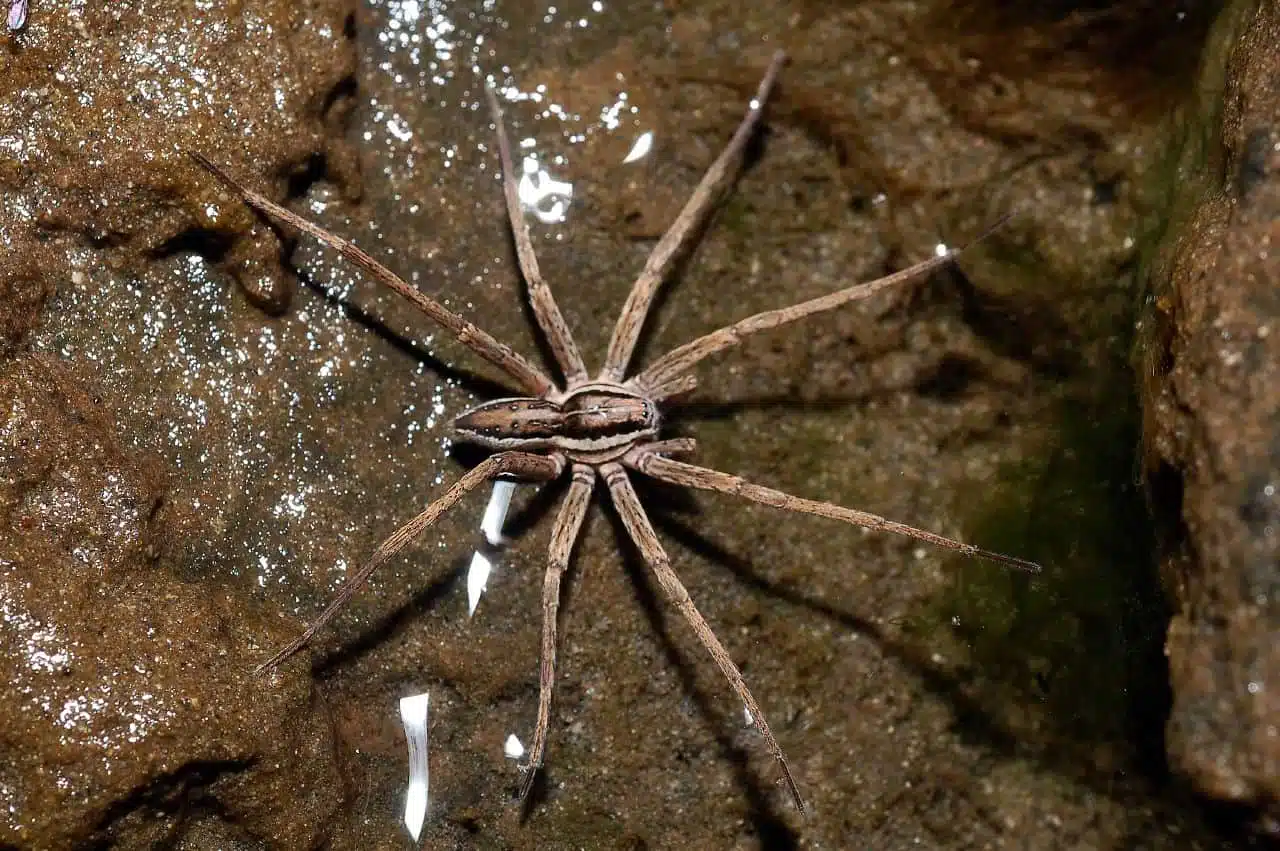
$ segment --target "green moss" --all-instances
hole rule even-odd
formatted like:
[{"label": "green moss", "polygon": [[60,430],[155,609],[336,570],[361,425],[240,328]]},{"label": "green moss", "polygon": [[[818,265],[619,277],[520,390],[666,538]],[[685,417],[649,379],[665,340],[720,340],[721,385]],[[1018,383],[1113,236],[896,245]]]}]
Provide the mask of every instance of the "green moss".
[{"label": "green moss", "polygon": [[983,515],[970,524],[971,539],[997,551],[1013,553],[1043,563],[1045,571],[1034,578],[982,561],[957,559],[958,579],[915,626],[916,630],[952,629],[969,646],[972,680],[965,686],[997,719],[1037,718],[1029,743],[1061,752],[1105,743],[1141,753],[1158,742],[1167,689],[1161,648],[1166,611],[1155,577],[1150,530],[1137,472],[1138,413],[1128,376],[1119,369],[1102,386],[1113,388],[1091,401],[1065,397],[1058,407],[1056,426],[1043,456],[1003,471],[1004,493],[985,503]]}]

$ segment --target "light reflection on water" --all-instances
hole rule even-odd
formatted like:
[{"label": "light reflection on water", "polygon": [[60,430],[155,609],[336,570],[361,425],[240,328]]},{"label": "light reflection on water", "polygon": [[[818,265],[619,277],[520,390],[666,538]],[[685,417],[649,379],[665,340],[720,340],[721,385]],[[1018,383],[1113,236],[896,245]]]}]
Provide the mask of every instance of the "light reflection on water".
[{"label": "light reflection on water", "polygon": [[569,182],[557,180],[545,169],[540,167],[536,156],[530,155],[524,158],[518,185],[519,198],[525,209],[545,224],[554,224],[564,222],[573,191],[573,185]]},{"label": "light reflection on water", "polygon": [[[32,616],[11,594],[4,585],[0,585],[0,622],[9,633],[17,639],[30,670],[36,672],[55,672],[65,669],[74,658],[73,647],[56,625],[45,623]],[[0,568],[8,566],[4,560],[0,560]]]},{"label": "light reflection on water", "polygon": [[[495,4],[485,3],[481,14],[451,2],[408,0],[372,0],[371,6],[385,13],[385,25],[377,31],[376,40],[387,57],[373,66],[394,91],[410,86],[419,90],[403,110],[421,109],[428,100],[432,109],[453,109],[473,113],[483,110],[479,88],[487,83],[495,86],[502,101],[508,104],[528,103],[537,106],[520,142],[522,173],[519,177],[520,198],[526,210],[546,226],[565,223],[574,189],[568,177],[572,148],[598,133],[612,133],[624,127],[626,116],[633,123],[640,110],[631,102],[620,74],[616,95],[587,116],[567,110],[543,82],[517,80],[492,47],[490,32],[503,33],[512,23],[498,14],[489,15]],[[371,119],[362,139],[375,147],[405,148],[410,161],[415,149],[414,122],[374,93],[366,103]],[[540,22],[549,29],[586,29],[606,8],[597,0],[578,13],[561,6],[549,5]],[[460,154],[456,143],[447,141],[435,146],[436,166],[451,169]],[[644,156],[652,146],[652,131],[641,133],[625,162],[633,162]],[[381,140],[375,139],[375,128],[381,126],[387,135]],[[487,141],[479,150],[489,151]]]}]

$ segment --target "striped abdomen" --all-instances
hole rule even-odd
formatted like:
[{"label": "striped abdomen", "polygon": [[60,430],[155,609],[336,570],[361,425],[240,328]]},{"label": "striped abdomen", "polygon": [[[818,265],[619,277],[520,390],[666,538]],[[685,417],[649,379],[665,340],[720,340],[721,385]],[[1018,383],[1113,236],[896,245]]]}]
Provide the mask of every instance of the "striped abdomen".
[{"label": "striped abdomen", "polygon": [[538,398],[514,398],[497,400],[480,405],[457,418],[453,424],[461,439],[493,449],[528,451],[560,451],[572,459],[597,463],[621,456],[638,441],[655,437],[661,424],[657,408],[652,401],[612,385],[586,385],[560,403]]}]

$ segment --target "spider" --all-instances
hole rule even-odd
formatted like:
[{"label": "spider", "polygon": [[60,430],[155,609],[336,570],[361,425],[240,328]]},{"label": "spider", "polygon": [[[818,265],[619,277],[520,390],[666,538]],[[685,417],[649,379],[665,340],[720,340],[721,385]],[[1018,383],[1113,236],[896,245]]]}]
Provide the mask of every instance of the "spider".
[{"label": "spider", "polygon": [[357,246],[251,190],[200,154],[190,154],[252,207],[321,240],[397,293],[518,384],[525,395],[485,402],[460,415],[452,422],[458,438],[495,452],[466,473],[442,495],[384,541],[302,634],[257,668],[271,669],[306,645],[367,582],[372,573],[433,524],[460,499],[486,481],[500,477],[544,483],[569,475],[571,482],[553,526],[542,593],[541,659],[536,724],[518,794],[525,799],[544,760],[557,655],[557,620],[561,583],[595,488],[601,479],[629,536],[653,572],[664,594],[686,619],[740,699],[778,767],[799,812],[806,807],[782,749],[735,662],[705,620],[674,570],[632,485],[631,476],[638,473],[670,484],[731,494],[781,509],[820,516],[862,527],[894,533],[965,554],[998,561],[1029,572],[1039,572],[1038,564],[987,550],[865,512],[792,495],[671,457],[695,451],[692,438],[662,439],[662,403],[695,387],[692,369],[704,359],[738,345],[746,337],[829,310],[930,273],[954,261],[954,251],[918,263],[900,271],[788,307],[758,313],[678,347],[629,377],[627,370],[648,312],[676,257],[692,242],[712,211],[722,190],[730,183],[787,57],[775,53],[740,124],[647,260],[620,313],[601,371],[592,376],[539,268],[521,205],[502,110],[491,86],[484,89],[497,136],[507,214],[532,309],[565,381],[561,386],[505,344],[404,281]]}]

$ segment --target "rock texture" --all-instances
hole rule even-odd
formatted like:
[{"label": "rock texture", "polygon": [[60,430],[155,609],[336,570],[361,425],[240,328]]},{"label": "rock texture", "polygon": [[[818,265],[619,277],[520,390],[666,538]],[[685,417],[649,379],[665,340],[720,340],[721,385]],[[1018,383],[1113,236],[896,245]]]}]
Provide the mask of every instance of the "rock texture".
[{"label": "rock texture", "polygon": [[148,258],[198,245],[224,257],[243,287],[258,303],[279,309],[288,297],[276,238],[238,206],[225,211],[193,188],[207,185],[206,174],[191,163],[182,150],[216,151],[227,161],[248,161],[281,182],[324,156],[339,175],[349,158],[331,130],[344,113],[343,83],[354,73],[350,31],[353,8],[348,0],[231,4],[162,0],[158,2],[48,4],[32,10],[28,25],[0,51],[0,187],[5,201],[0,230],[0,350],[12,350],[32,326],[31,317],[58,283],[56,275],[68,253],[90,246],[106,250],[114,265],[137,271]]},{"label": "rock texture", "polygon": [[[334,130],[354,63],[350,2],[215,4],[162,0],[148,2],[35,4],[26,29],[6,36],[0,61],[0,611],[0,848],[155,847],[197,830],[232,841],[265,840],[274,847],[309,848],[320,843],[344,793],[327,711],[301,668],[268,680],[251,674],[265,648],[291,634],[241,592],[197,579],[185,555],[190,529],[170,498],[174,470],[120,415],[122,395],[99,359],[73,344],[52,355],[30,353],[30,334],[49,319],[58,298],[99,276],[132,281],[150,265],[197,248],[229,269],[255,303],[278,310],[288,300],[278,238],[236,203],[224,210],[203,172],[183,156],[184,147],[218,151],[228,161],[247,159],[279,182],[323,159],[342,173],[343,146]],[[114,329],[138,341],[141,326],[163,336],[166,311],[144,308]],[[206,526],[199,538],[226,549],[216,528]],[[99,329],[113,323],[99,312]]]},{"label": "rock texture", "polygon": [[1171,763],[1209,796],[1259,809],[1262,830],[1280,835],[1280,4],[1238,1],[1219,20],[1206,54],[1198,93],[1179,118],[1177,143],[1164,174],[1169,225],[1156,246],[1149,265],[1142,354],[1147,472],[1162,532],[1164,581],[1176,607],[1166,642],[1174,700],[1166,737]]},{"label": "rock texture", "polygon": [[121,447],[102,401],[64,365],[33,354],[0,365],[0,583],[0,774],[0,847],[67,848],[103,841],[118,847],[149,847],[176,838],[187,823],[205,818],[234,824],[241,837],[270,838],[273,848],[314,848],[341,798],[331,731],[304,671],[295,667],[267,682],[251,673],[264,635],[283,642],[288,634],[238,595],[176,580],[160,564],[168,535],[159,465]]}]

